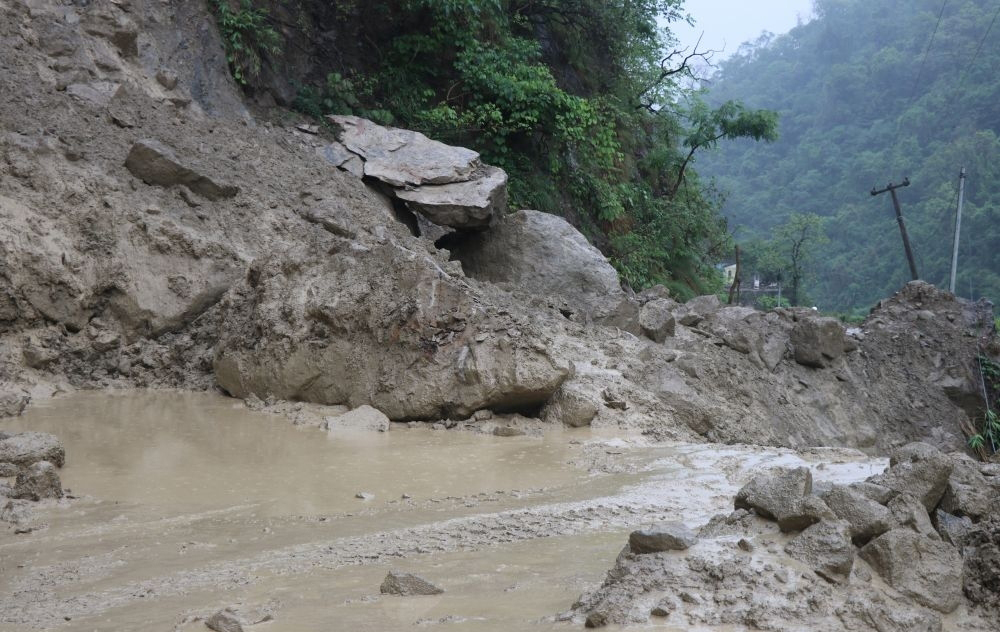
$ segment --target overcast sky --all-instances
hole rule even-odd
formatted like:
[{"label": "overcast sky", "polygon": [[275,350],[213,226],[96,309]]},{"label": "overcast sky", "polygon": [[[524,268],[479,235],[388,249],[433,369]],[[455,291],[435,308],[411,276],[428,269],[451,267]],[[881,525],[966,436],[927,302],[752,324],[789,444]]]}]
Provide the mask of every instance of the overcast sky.
[{"label": "overcast sky", "polygon": [[716,56],[717,61],[734,54],[742,42],[755,39],[764,29],[777,34],[784,33],[795,27],[800,19],[807,22],[812,13],[812,0],[686,0],[684,7],[697,22],[692,28],[682,23],[670,25],[671,30],[679,37],[683,48],[695,45],[700,34],[704,33],[700,47],[724,51]]}]

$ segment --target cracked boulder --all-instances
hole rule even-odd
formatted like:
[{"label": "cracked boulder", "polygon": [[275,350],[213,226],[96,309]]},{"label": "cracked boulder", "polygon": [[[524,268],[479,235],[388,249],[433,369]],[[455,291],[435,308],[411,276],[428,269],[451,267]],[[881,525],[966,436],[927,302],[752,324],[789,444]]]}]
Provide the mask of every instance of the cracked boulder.
[{"label": "cracked boulder", "polygon": [[183,185],[198,195],[212,201],[233,197],[240,191],[237,187],[218,183],[207,175],[183,163],[173,150],[155,139],[144,139],[136,142],[131,149],[124,164],[131,173],[147,184],[165,187]]},{"label": "cracked boulder", "polygon": [[355,242],[354,248],[330,255],[263,259],[253,263],[245,281],[235,287],[225,299],[214,364],[218,384],[235,397],[254,396],[352,406],[371,405],[393,420],[433,419],[466,417],[483,408],[502,411],[535,410],[547,401],[574,369],[551,352],[553,341],[538,324],[512,306],[496,307],[486,293],[455,272],[448,272],[430,254],[413,251],[395,242],[366,246]]}]

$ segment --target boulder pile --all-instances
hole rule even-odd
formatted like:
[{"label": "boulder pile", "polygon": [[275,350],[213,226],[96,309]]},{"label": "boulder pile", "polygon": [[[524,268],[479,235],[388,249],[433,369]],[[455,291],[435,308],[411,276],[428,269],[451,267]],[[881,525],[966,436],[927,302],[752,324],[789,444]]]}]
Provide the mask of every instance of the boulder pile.
[{"label": "boulder pile", "polygon": [[945,454],[925,443],[911,443],[894,451],[886,471],[859,482],[814,489],[809,468],[772,468],[753,477],[736,495],[733,514],[717,516],[701,530],[697,546],[646,546],[652,539],[647,531],[636,531],[601,587],[583,597],[566,616],[598,628],[597,623],[638,623],[652,616],[671,616],[689,625],[744,625],[757,628],[766,614],[773,629],[828,629],[852,629],[863,622],[878,621],[878,630],[941,630],[942,617],[964,606],[966,617],[988,622],[1000,615],[1000,490],[998,469],[958,453]]}]

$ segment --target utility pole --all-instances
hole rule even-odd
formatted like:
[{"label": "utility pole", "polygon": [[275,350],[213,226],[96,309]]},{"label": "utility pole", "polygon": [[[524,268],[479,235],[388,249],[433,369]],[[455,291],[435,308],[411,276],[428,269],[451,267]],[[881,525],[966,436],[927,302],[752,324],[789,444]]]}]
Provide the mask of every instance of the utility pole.
[{"label": "utility pole", "polygon": [[913,280],[918,280],[918,275],[912,251],[902,215],[899,201],[896,192],[897,188],[909,186],[910,182],[908,177],[904,177],[902,184],[894,184],[890,182],[886,188],[880,190],[872,189],[870,195],[875,196],[886,192],[890,192],[891,196],[905,251],[912,277]]},{"label": "utility pole", "polygon": [[950,283],[950,292],[954,294],[956,283],[957,264],[960,236],[962,211],[964,198],[964,190],[966,175],[965,167],[962,167],[960,174],[959,194],[955,229],[953,253],[951,268]]}]

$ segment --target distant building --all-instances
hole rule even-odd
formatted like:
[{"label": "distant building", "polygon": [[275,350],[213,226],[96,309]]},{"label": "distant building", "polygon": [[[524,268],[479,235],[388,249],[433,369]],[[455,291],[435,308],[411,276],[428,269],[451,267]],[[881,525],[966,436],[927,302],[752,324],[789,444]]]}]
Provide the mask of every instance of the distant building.
[{"label": "distant building", "polygon": [[723,278],[725,286],[731,286],[735,280],[737,267],[734,263],[733,265],[728,265],[723,268]]}]

